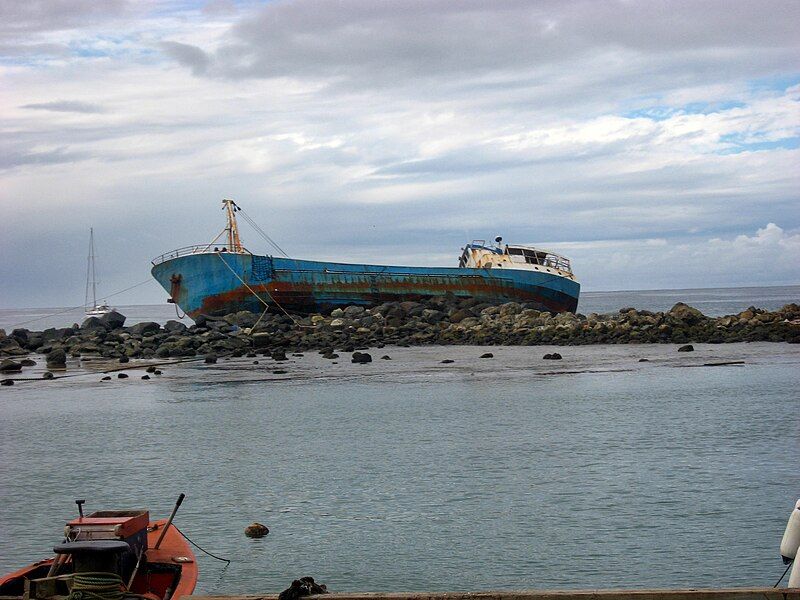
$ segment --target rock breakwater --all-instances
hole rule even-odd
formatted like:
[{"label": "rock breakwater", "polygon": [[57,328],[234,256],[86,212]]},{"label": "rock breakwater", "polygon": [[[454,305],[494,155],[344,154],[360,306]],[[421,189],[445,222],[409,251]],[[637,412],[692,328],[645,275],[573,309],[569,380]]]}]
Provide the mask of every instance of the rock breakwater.
[{"label": "rock breakwater", "polygon": [[13,358],[36,352],[47,356],[47,364],[62,369],[66,357],[97,356],[107,359],[149,359],[204,356],[211,362],[215,356],[231,354],[237,356],[264,354],[285,356],[285,352],[322,351],[329,358],[335,357],[335,351],[352,352],[372,347],[426,345],[562,345],[652,343],[686,344],[761,341],[800,343],[800,304],[790,304],[772,312],[752,307],[737,314],[712,318],[681,302],[665,313],[627,308],[612,314],[549,314],[521,304],[486,305],[471,301],[457,301],[441,298],[423,302],[386,303],[372,308],[357,306],[336,309],[328,314],[293,316],[268,312],[263,315],[241,312],[217,318],[201,316],[189,327],[179,321],[169,321],[163,326],[152,321],[124,327],[125,317],[118,313],[87,319],[79,326],[33,331],[18,328],[8,334],[0,329],[0,357]]}]

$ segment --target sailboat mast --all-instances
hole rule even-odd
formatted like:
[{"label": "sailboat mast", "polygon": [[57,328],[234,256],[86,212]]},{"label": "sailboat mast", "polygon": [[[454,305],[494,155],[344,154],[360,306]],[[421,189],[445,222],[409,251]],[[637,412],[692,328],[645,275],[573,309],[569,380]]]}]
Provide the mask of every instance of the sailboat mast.
[{"label": "sailboat mast", "polygon": [[96,280],[95,263],[95,259],[93,239],[93,228],[90,228],[90,258],[92,281],[92,305],[93,307],[97,306],[96,295]]},{"label": "sailboat mast", "polygon": [[227,217],[228,251],[233,252],[242,252],[242,250],[235,213],[238,208],[233,200],[227,199],[223,199],[223,203],[227,212]]}]

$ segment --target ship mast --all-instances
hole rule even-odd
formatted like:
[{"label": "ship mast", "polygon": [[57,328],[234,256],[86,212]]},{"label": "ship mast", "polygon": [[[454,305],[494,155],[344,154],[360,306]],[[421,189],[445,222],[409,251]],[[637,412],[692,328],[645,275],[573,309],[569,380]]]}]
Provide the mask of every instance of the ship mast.
[{"label": "ship mast", "polygon": [[239,208],[232,199],[223,199],[223,204],[227,214],[227,225],[226,229],[228,238],[228,251],[240,253],[243,251],[241,245],[235,213]]}]

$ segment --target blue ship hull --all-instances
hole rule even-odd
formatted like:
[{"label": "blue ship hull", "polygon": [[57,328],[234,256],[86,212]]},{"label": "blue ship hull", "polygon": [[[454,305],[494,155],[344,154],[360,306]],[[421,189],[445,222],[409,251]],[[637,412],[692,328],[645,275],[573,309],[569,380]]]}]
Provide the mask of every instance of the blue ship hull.
[{"label": "blue ship hull", "polygon": [[202,314],[217,315],[246,310],[258,313],[264,311],[264,303],[278,304],[288,311],[301,312],[315,312],[344,305],[372,305],[390,301],[416,300],[449,294],[463,298],[473,298],[492,303],[511,302],[532,303],[540,310],[554,312],[576,312],[580,288],[578,283],[560,275],[520,269],[491,269],[389,266],[322,262],[227,252],[212,252],[208,251],[169,258],[153,265],[152,274],[170,295],[172,300],[191,318]]}]

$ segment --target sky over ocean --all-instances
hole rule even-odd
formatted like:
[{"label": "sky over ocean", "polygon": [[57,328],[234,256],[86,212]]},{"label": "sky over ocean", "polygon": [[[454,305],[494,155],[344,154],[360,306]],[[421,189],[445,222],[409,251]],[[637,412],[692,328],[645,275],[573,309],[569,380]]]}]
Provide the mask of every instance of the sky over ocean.
[{"label": "sky over ocean", "polygon": [[[0,307],[74,305],[83,301],[89,226],[94,226],[102,291],[109,293],[148,279],[151,258],[175,247],[208,241],[224,227],[220,199],[231,196],[294,257],[393,264],[455,265],[461,245],[474,238],[538,244],[568,255],[585,290],[785,285],[800,283],[800,19],[798,2],[468,1],[279,0],[274,2],[32,0],[0,3],[0,257]],[[119,299],[123,303],[161,302],[164,292],[148,284]],[[245,245],[255,252],[269,251],[256,233],[242,226]]]}]

